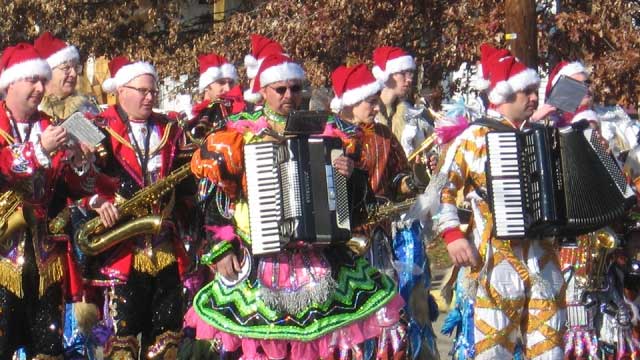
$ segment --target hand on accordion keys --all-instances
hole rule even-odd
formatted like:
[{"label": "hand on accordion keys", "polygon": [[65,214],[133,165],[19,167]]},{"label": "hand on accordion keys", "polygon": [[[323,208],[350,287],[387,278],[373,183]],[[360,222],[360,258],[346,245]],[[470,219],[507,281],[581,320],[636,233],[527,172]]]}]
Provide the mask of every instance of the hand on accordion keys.
[{"label": "hand on accordion keys", "polygon": [[354,161],[351,159],[343,155],[341,155],[335,159],[333,163],[333,167],[342,175],[348,178],[350,177],[353,171],[354,165]]}]

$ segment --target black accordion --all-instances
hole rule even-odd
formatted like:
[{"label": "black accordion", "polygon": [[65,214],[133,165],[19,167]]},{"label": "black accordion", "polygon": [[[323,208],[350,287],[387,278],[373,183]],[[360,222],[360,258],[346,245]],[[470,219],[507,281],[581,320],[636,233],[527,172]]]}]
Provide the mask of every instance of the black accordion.
[{"label": "black accordion", "polygon": [[494,218],[493,235],[498,239],[534,238],[546,236],[573,236],[583,234],[603,227],[622,216],[635,202],[635,195],[615,159],[604,148],[596,131],[582,127],[558,129],[535,124],[534,127],[523,132],[509,131],[492,131],[486,134],[487,158],[487,182],[488,198]]},{"label": "black accordion", "polygon": [[343,154],[341,140],[336,138],[318,138],[296,137],[288,139],[282,143],[266,142],[248,144],[244,146],[252,251],[254,255],[273,253],[280,251],[283,247],[300,242],[309,243],[314,246],[324,246],[334,243],[346,243],[351,237],[351,210],[347,188],[347,179],[333,169],[332,163],[334,159]]}]

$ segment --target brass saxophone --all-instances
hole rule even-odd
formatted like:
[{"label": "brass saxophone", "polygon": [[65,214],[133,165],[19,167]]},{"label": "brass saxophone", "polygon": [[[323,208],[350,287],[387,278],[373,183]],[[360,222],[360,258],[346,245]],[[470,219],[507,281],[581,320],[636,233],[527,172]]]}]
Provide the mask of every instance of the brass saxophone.
[{"label": "brass saxophone", "polygon": [[148,208],[171,190],[180,182],[191,174],[190,163],[186,163],[162,179],[151,185],[140,190],[132,197],[116,206],[121,220],[113,229],[106,231],[99,217],[94,218],[88,221],[79,228],[75,235],[75,240],[82,251],[91,256],[97,255],[118,244],[132,237],[144,234],[150,234],[157,235],[160,231],[162,223],[162,216],[156,215],[148,215]]},{"label": "brass saxophone", "polygon": [[25,219],[22,207],[22,200],[19,194],[14,191],[10,190],[0,194],[0,243],[4,242],[4,241],[17,231],[27,227],[27,223]]},{"label": "brass saxophone", "polygon": [[367,224],[377,223],[382,220],[393,217],[400,214],[407,212],[416,202],[416,197],[413,197],[400,202],[389,202],[382,205],[377,206],[370,212],[367,220]]}]

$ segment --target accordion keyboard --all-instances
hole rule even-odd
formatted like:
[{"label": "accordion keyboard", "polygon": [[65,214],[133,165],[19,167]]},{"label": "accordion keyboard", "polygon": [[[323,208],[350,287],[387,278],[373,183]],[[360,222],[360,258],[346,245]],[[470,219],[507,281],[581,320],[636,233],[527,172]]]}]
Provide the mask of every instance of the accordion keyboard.
[{"label": "accordion keyboard", "polygon": [[517,141],[515,132],[492,132],[487,134],[487,148],[489,159],[489,168],[492,190],[490,195],[492,199],[496,236],[500,238],[521,237],[525,235],[525,205],[522,194],[523,184],[520,176],[518,159],[521,153]]},{"label": "accordion keyboard", "polygon": [[254,254],[266,253],[278,251],[284,241],[280,231],[280,227],[282,208],[282,197],[277,169],[278,149],[274,143],[256,143],[246,147],[245,156],[246,170],[255,172],[256,176],[247,176],[247,193],[249,198],[253,200],[249,208],[250,228],[252,238],[260,238],[261,241],[252,243],[252,250]]}]

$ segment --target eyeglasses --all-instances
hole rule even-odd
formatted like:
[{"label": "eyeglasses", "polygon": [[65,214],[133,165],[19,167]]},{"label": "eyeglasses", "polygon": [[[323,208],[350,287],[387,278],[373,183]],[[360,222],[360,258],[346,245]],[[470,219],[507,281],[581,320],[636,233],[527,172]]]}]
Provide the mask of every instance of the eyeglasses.
[{"label": "eyeglasses", "polygon": [[76,64],[64,63],[64,64],[57,66],[56,69],[58,69],[62,71],[67,75],[71,72],[72,69],[78,74],[82,72],[83,68],[84,67],[80,64]]},{"label": "eyeglasses", "polygon": [[271,87],[269,87],[280,95],[284,95],[286,93],[287,89],[293,94],[301,92],[303,86],[299,85],[292,85],[294,86],[286,87],[288,86]]},{"label": "eyeglasses", "polygon": [[156,97],[159,93],[159,91],[155,89],[140,88],[129,86],[122,86],[125,88],[131,89],[136,91],[145,97],[150,94],[153,96],[151,97]]}]

